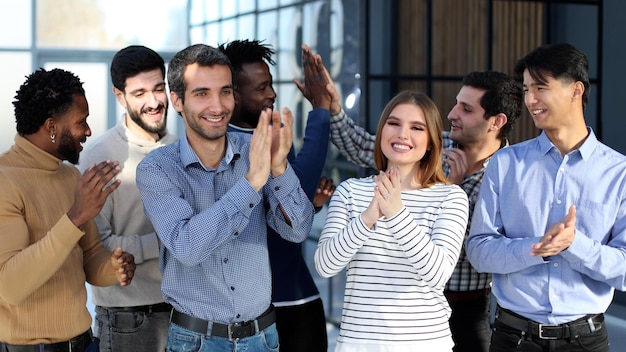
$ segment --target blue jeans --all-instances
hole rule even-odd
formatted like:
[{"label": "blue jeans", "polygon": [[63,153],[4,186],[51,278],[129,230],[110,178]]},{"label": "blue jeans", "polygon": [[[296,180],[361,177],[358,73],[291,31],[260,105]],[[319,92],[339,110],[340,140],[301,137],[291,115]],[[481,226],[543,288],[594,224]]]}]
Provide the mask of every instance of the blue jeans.
[{"label": "blue jeans", "polygon": [[95,334],[100,340],[100,351],[103,352],[148,352],[163,351],[167,340],[170,312],[154,312],[150,313],[138,312],[126,312],[104,307],[96,306],[95,327]]},{"label": "blue jeans", "polygon": [[211,351],[238,352],[275,352],[279,351],[279,341],[275,323],[253,336],[231,341],[227,338],[215,337],[198,333],[181,327],[170,322],[166,351],[169,352],[207,352]]}]

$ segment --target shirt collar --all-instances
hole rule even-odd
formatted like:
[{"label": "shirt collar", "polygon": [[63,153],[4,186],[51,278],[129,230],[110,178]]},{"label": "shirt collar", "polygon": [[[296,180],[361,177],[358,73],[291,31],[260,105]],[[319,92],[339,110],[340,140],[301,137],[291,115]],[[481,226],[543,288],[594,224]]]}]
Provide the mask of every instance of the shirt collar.
[{"label": "shirt collar", "polygon": [[[199,158],[189,143],[185,132],[180,139],[180,157],[182,162],[185,167],[188,167],[196,163],[202,166],[206,171],[207,167],[203,165]],[[226,150],[225,155],[220,164],[228,164],[232,161],[238,159],[240,154],[240,146],[232,142],[230,133],[226,133]]]},{"label": "shirt collar", "polygon": [[[588,135],[583,143],[577,150],[580,154],[583,160],[588,160],[595,149],[599,142],[593,131],[592,127],[587,127]],[[549,152],[552,148],[556,148],[552,142],[549,140],[544,130],[538,137],[540,153],[544,155]]]}]

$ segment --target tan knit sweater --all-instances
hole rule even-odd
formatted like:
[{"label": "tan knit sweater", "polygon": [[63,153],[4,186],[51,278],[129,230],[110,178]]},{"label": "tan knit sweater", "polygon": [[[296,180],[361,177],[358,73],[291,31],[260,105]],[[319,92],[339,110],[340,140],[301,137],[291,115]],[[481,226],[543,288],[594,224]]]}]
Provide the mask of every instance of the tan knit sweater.
[{"label": "tan knit sweater", "polygon": [[117,282],[110,261],[110,252],[103,247],[95,223],[90,221],[83,232],[70,221],[66,214],[74,202],[74,190],[80,175],[78,170],[37,147],[24,138],[16,135],[14,146],[0,157],[0,341],[11,344],[25,344],[52,343],[70,339],[89,329],[92,321],[86,306],[86,294],[85,281],[98,286],[110,285]]}]

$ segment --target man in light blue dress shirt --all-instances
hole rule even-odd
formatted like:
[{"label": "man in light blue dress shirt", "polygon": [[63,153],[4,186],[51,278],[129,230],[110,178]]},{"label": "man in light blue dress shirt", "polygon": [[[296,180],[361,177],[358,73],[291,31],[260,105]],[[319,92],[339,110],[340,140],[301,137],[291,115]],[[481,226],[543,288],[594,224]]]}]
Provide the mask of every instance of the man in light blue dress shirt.
[{"label": "man in light blue dress shirt", "polygon": [[603,315],[613,298],[614,289],[626,290],[626,157],[599,142],[591,128],[586,126],[583,113],[589,94],[588,62],[584,54],[569,44],[558,44],[539,47],[517,62],[515,72],[523,78],[526,105],[535,124],[542,132],[539,137],[499,150],[492,158],[485,172],[479,198],[476,204],[466,248],[471,263],[479,272],[493,272],[493,293],[498,303],[490,351],[609,351],[608,337]]},{"label": "man in light blue dress shirt", "polygon": [[293,117],[287,109],[283,109],[282,124],[279,112],[263,111],[253,135],[226,132],[234,106],[232,75],[228,58],[216,48],[199,44],[182,50],[171,60],[168,71],[171,102],[184,121],[186,129],[179,141],[151,152],[137,167],[137,180],[146,214],[153,224],[161,242],[160,268],[163,275],[162,290],[165,300],[174,307],[170,321],[167,351],[278,351],[278,337],[275,325],[275,313],[271,304],[271,278],[266,238],[268,225],[289,242],[302,242],[311,229],[314,210],[287,159],[293,138]]}]

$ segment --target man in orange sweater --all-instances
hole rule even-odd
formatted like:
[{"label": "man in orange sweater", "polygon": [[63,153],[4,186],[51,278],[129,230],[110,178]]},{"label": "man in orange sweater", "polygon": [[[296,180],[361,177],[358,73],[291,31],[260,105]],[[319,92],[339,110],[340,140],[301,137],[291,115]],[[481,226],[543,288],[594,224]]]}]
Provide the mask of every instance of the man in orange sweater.
[{"label": "man in orange sweater", "polygon": [[29,75],[16,94],[14,103],[18,134],[13,146],[0,157],[0,322],[0,351],[83,351],[91,342],[91,317],[86,307],[86,281],[93,285],[103,286],[119,283],[123,286],[130,284],[135,268],[134,257],[118,248],[112,253],[104,248],[93,219],[99,212],[109,194],[119,187],[119,181],[113,181],[120,168],[117,162],[107,161],[91,166],[82,176],[75,167],[64,162],[77,163],[82,145],[91,134],[87,119],[89,110],[82,84],[76,75],[60,69],[47,70],[41,69]]}]

